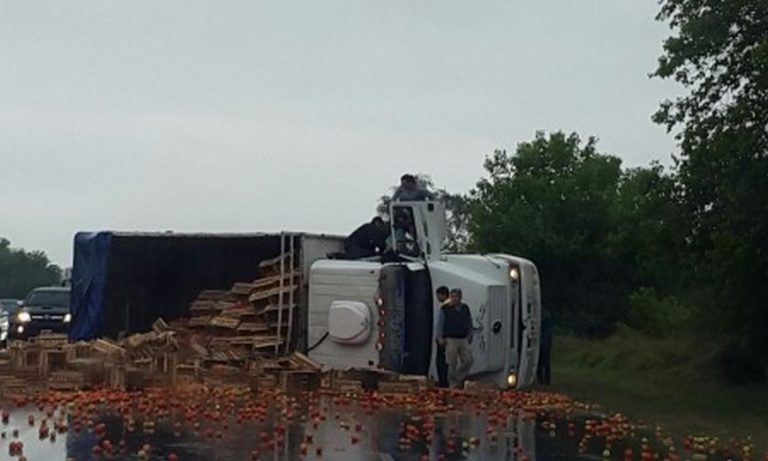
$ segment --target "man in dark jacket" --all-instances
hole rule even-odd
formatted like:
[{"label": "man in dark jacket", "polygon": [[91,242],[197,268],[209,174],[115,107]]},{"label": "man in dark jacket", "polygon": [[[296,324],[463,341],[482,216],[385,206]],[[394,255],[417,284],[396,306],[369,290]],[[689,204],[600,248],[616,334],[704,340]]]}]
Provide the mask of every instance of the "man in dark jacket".
[{"label": "man in dark jacket", "polygon": [[384,250],[385,246],[385,242],[388,234],[388,227],[381,217],[374,217],[370,223],[363,224],[347,237],[344,243],[345,253],[346,258],[357,259],[375,256]]},{"label": "man in dark jacket", "polygon": [[461,388],[474,362],[472,351],[469,343],[473,328],[470,308],[462,302],[462,290],[453,288],[450,292],[450,306],[443,311],[443,326],[441,332],[441,340],[445,346],[449,385],[453,388]]},{"label": "man in dark jacket", "polygon": [[551,313],[546,309],[542,309],[541,332],[539,358],[537,370],[537,379],[540,384],[549,385],[551,380],[550,357],[553,339],[553,319]]},{"label": "man in dark jacket", "polygon": [[445,343],[442,339],[442,331],[444,320],[444,311],[450,308],[450,293],[448,287],[444,286],[440,286],[436,291],[436,297],[440,305],[440,309],[438,313],[435,331],[435,336],[437,345],[436,350],[436,367],[438,378],[438,386],[444,388],[449,387],[448,376],[448,366],[446,360],[445,347]]}]

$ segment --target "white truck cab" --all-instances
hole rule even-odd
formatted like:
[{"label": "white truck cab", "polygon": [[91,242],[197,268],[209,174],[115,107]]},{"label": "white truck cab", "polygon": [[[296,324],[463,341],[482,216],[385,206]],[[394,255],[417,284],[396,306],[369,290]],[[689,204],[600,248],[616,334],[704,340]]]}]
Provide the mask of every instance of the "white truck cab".
[{"label": "white truck cab", "polygon": [[435,288],[443,285],[462,290],[473,319],[472,349],[475,360],[468,379],[494,382],[501,388],[525,388],[535,381],[538,358],[541,305],[539,274],[531,261],[510,255],[446,254],[442,250],[445,233],[445,208],[440,202],[395,202],[391,205],[392,245],[395,257],[380,261],[358,260],[318,260],[310,268],[308,336],[311,357],[327,368],[382,368],[400,373],[436,376],[434,327],[440,307],[434,295]]}]

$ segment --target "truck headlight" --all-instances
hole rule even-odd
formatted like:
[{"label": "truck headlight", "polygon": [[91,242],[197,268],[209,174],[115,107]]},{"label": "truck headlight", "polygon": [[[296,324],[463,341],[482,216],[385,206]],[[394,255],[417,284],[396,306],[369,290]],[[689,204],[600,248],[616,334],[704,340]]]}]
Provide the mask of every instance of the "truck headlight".
[{"label": "truck headlight", "polygon": [[31,321],[31,315],[27,312],[22,311],[17,314],[17,321],[20,323],[27,323]]},{"label": "truck headlight", "polygon": [[65,323],[69,323],[71,321],[71,317],[72,318],[70,313],[68,313],[64,316],[63,321]]}]

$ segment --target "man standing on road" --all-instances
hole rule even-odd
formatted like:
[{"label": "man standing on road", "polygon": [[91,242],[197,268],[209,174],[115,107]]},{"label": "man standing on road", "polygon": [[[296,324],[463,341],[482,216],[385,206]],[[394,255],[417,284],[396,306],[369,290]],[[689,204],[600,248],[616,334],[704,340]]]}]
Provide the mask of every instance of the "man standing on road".
[{"label": "man standing on road", "polygon": [[440,286],[436,291],[436,297],[440,305],[435,330],[435,336],[437,345],[435,361],[438,379],[438,387],[445,388],[449,387],[448,376],[448,366],[446,361],[445,346],[445,341],[442,335],[445,315],[444,311],[450,307],[450,293],[448,287],[444,286]]},{"label": "man standing on road", "polygon": [[410,174],[404,174],[401,178],[401,185],[396,190],[392,198],[393,201],[420,201],[433,200],[435,195],[425,189],[419,188],[415,176]]},{"label": "man standing on road", "polygon": [[472,322],[471,313],[468,306],[462,302],[462,290],[454,288],[450,292],[450,304],[443,312],[443,326],[441,335],[445,345],[445,350],[448,367],[448,378],[451,388],[461,388],[471,368],[474,361],[473,355],[469,344],[472,331]]},{"label": "man standing on road", "polygon": [[551,381],[550,356],[553,338],[553,319],[551,314],[547,308],[542,310],[540,344],[539,359],[537,369],[537,379],[540,384],[549,385]]}]

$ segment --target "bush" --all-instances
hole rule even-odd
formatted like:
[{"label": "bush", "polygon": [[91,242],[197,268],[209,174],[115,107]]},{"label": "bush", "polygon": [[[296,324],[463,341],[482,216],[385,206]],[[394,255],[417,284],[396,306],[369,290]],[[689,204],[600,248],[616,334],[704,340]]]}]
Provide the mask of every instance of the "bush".
[{"label": "bush", "polygon": [[654,288],[641,288],[631,294],[629,298],[630,310],[627,322],[629,326],[638,331],[653,337],[663,337],[676,334],[683,330],[691,318],[691,308],[673,296],[660,297]]},{"label": "bush", "polygon": [[738,338],[731,341],[724,346],[719,356],[720,367],[722,378],[731,383],[738,384],[742,384],[768,380],[768,371],[763,364],[765,358],[757,356],[754,352],[754,347],[750,347],[743,338]]}]

